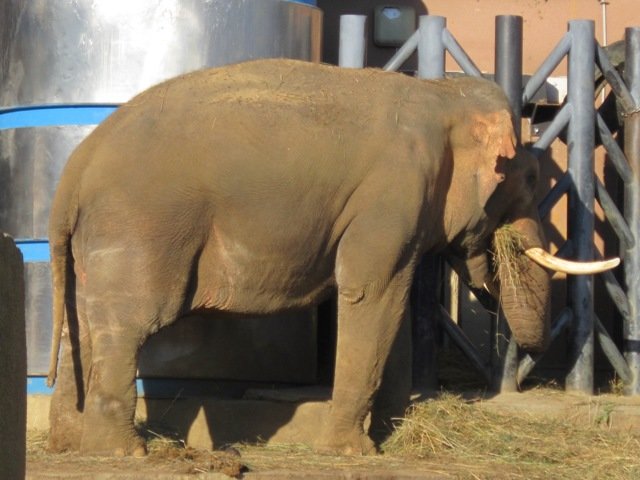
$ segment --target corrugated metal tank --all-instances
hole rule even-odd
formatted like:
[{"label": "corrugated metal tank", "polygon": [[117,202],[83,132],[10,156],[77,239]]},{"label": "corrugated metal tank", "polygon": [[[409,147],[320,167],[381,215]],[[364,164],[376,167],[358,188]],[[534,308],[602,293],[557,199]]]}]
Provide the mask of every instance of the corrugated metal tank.
[{"label": "corrugated metal tank", "polygon": [[[21,240],[26,259],[28,374],[41,375],[47,371],[51,325],[51,292],[49,267],[45,241],[50,204],[61,170],[73,148],[94,128],[93,123],[112,110],[74,108],[81,104],[117,104],[125,101],[141,90],[163,80],[191,70],[264,57],[288,57],[320,62],[322,14],[311,2],[272,0],[59,0],[4,0],[0,5],[0,103],[6,110],[0,114],[0,229]],[[180,322],[151,340],[141,355],[141,371],[145,376],[226,378],[265,381],[307,382],[315,379],[315,315],[314,310],[276,318]],[[6,109],[13,106],[73,104],[72,109]],[[81,109],[92,118],[78,120]]]}]

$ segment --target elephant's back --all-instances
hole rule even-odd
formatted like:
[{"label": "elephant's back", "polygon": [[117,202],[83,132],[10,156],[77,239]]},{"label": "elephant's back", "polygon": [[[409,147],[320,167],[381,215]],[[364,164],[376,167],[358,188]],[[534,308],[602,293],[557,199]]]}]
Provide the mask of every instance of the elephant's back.
[{"label": "elephant's back", "polygon": [[[85,182],[90,179],[104,190],[110,181],[119,189],[123,183],[153,177],[156,185],[176,179],[213,184],[220,190],[237,191],[241,184],[271,184],[282,193],[293,184],[297,193],[304,182],[322,183],[329,194],[335,193],[328,184],[334,181],[344,184],[344,176],[361,177],[368,166],[356,159],[363,150],[382,151],[376,142],[392,143],[380,136],[381,123],[394,121],[378,111],[385,106],[355,101],[352,94],[357,89],[390,89],[384,83],[368,77],[392,78],[403,76],[379,71],[358,72],[293,60],[262,60],[194,72],[166,81],[143,92],[122,106],[94,131],[74,156],[85,157],[78,160],[83,165]],[[218,178],[226,178],[226,185],[217,185]]]},{"label": "elephant's back", "polygon": [[[252,111],[268,120],[279,121],[287,118],[298,117],[303,121],[339,124],[346,121],[367,123],[377,118],[393,117],[406,101],[425,103],[438,101],[440,87],[424,89],[425,82],[400,74],[374,69],[345,69],[333,66],[286,59],[264,59],[196,71],[174,78],[150,88],[132,99],[112,116],[117,119],[124,114],[161,117],[167,120],[186,115],[191,119],[194,115],[203,117],[220,116],[221,108],[241,113]],[[426,82],[437,86],[441,82]]]}]

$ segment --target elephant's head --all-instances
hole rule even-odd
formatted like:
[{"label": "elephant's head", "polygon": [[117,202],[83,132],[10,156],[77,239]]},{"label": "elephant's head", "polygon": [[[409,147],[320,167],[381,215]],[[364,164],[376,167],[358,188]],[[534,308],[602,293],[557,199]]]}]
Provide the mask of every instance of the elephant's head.
[{"label": "elephant's head", "polygon": [[[455,166],[447,203],[449,214],[445,216],[450,225],[459,224],[455,238],[450,238],[447,258],[454,268],[467,283],[476,288],[486,288],[498,299],[515,339],[520,346],[531,351],[545,350],[550,340],[550,272],[555,270],[573,274],[592,274],[611,268],[620,263],[618,259],[605,262],[577,263],[556,258],[546,253],[544,235],[534,198],[539,176],[538,160],[521,146],[517,146],[510,113],[505,100],[498,99],[505,107],[489,113],[470,113],[466,115],[467,147],[456,152],[454,143],[453,153]],[[506,246],[500,255],[494,255],[495,250]]]}]

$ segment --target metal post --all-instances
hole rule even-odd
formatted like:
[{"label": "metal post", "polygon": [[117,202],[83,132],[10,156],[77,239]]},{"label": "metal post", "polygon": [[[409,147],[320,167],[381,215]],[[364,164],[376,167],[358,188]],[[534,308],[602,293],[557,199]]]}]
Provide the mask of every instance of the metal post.
[{"label": "metal post", "polygon": [[[495,80],[505,91],[514,114],[514,124],[518,137],[520,137],[522,104],[522,61],[523,39],[523,19],[519,16],[504,15],[496,17],[495,30]],[[493,387],[502,392],[517,391],[518,351],[517,346],[503,317],[500,316],[495,334],[491,340],[494,345],[492,349],[492,363],[494,370]]]},{"label": "metal post", "polygon": [[[568,62],[568,97],[572,110],[572,114],[568,129],[568,145],[569,151],[568,170],[574,185],[569,195],[568,236],[572,244],[575,257],[582,261],[591,261],[594,257],[593,239],[594,231],[594,211],[595,191],[594,168],[595,126],[594,88],[593,74],[595,62],[595,26],[593,21],[585,20],[569,21],[569,32],[571,36],[571,45]],[[566,380],[566,389],[593,394],[594,313],[593,306],[593,275],[581,275],[568,277],[568,294],[570,306],[573,311],[571,358],[571,368]]]},{"label": "metal post", "polygon": [[523,34],[523,17],[510,15],[496,16],[495,33],[496,37],[495,58],[495,80],[505,91],[514,114],[514,120],[518,138],[520,136],[522,108]]},{"label": "metal post", "polygon": [[339,47],[339,66],[347,68],[363,68],[365,64],[366,40],[366,15],[340,15],[340,22]]},{"label": "metal post", "polygon": [[416,271],[411,293],[412,333],[412,376],[413,386],[423,389],[437,389],[437,348],[436,344],[438,315],[440,315],[438,288],[441,283],[440,273],[442,260],[438,256],[426,254],[420,263]]},{"label": "metal post", "polygon": [[[418,268],[414,282],[414,290],[418,285],[416,301],[418,305],[414,305],[413,325],[414,357],[413,364],[415,369],[414,378],[423,386],[432,388],[437,386],[435,354],[436,350],[437,314],[432,308],[427,309],[423,307],[437,305],[438,299],[434,298],[436,287],[440,282],[439,274],[442,260],[439,256],[426,255],[422,261],[421,265],[431,265],[428,269]],[[421,16],[419,21],[418,56],[418,78],[444,78],[445,50],[442,39],[446,21],[445,17],[429,16]],[[430,285],[430,295],[426,293],[425,285]]]},{"label": "metal post", "polygon": [[635,245],[625,251],[624,258],[627,294],[630,309],[629,320],[625,322],[623,335],[624,339],[624,355],[631,371],[632,380],[625,388],[625,393],[629,395],[640,395],[640,244],[640,113],[638,109],[640,105],[640,27],[626,28],[625,35],[626,45],[625,80],[635,104],[634,112],[627,112],[624,124],[624,148],[628,163],[633,173],[633,179],[625,185],[625,218],[635,238]]},{"label": "metal post", "polygon": [[445,69],[445,55],[446,51],[443,41],[443,33],[446,27],[446,18],[438,16],[425,15],[420,17],[419,22],[419,27],[420,37],[418,43],[418,77],[432,79],[444,77]]}]

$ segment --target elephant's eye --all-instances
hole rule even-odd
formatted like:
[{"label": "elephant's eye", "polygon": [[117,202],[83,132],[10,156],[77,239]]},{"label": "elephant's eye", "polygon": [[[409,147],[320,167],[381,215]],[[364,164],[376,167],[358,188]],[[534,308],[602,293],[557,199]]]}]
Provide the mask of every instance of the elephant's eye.
[{"label": "elephant's eye", "polygon": [[532,189],[536,188],[538,178],[536,174],[534,173],[528,173],[525,180],[528,187]]}]

